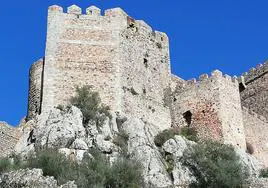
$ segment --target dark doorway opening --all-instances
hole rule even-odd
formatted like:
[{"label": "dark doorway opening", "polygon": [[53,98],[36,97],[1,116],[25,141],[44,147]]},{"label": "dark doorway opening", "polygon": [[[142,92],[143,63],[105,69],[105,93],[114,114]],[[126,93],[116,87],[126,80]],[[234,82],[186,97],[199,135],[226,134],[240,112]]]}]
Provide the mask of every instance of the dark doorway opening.
[{"label": "dark doorway opening", "polygon": [[183,116],[188,126],[189,128],[192,122],[192,113],[189,111],[185,111],[187,112],[183,113]]}]

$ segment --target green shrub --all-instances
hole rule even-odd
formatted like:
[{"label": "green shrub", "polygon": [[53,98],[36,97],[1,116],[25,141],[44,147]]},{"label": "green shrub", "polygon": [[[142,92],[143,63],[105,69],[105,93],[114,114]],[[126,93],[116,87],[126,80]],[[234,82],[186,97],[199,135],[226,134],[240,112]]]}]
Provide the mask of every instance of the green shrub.
[{"label": "green shrub", "polygon": [[128,134],[122,131],[120,132],[114,137],[113,142],[113,143],[121,148],[123,153],[126,153],[127,151],[129,137]]},{"label": "green shrub", "polygon": [[90,86],[84,86],[80,88],[78,87],[77,86],[76,92],[76,96],[72,97],[70,101],[72,105],[78,107],[81,111],[83,115],[83,120],[84,124],[86,124],[90,121],[94,121],[95,122],[97,126],[102,126],[106,118],[107,117],[111,118],[111,116],[109,112],[109,107],[102,104],[101,105],[101,100],[99,95],[98,92],[94,92],[92,91]]},{"label": "green shrub", "polygon": [[119,158],[111,167],[111,171],[110,169],[111,174],[107,177],[107,182],[105,183],[105,187],[122,188],[141,188],[143,184],[143,180],[141,166],[139,162],[125,158]]},{"label": "green shrub", "polygon": [[82,162],[79,166],[79,178],[75,181],[79,188],[97,187],[122,188],[138,188],[143,186],[143,181],[141,167],[139,162],[123,157],[119,158],[111,165],[107,157],[106,157],[97,150],[91,150],[90,152],[94,158],[85,157]]},{"label": "green shrub", "polygon": [[179,133],[173,128],[169,128],[171,129],[167,129],[155,136],[154,141],[155,145],[159,147],[163,146],[164,143],[168,140],[172,138]]},{"label": "green shrub", "polygon": [[173,156],[169,154],[165,156],[166,168],[168,173],[171,173],[174,169],[175,164],[173,163],[175,163],[172,157]]},{"label": "green shrub", "polygon": [[[63,184],[69,181],[75,181],[79,188],[86,188],[90,187],[95,188],[102,188],[106,187],[113,188],[136,188],[143,187],[143,183],[142,172],[141,168],[140,163],[135,160],[131,160],[123,156],[119,158],[111,165],[108,158],[97,150],[91,149],[89,152],[92,154],[93,158],[89,156],[85,156],[83,160],[79,163],[72,161],[68,159],[63,155],[54,150],[47,150],[37,151],[35,155],[32,155],[26,159],[22,166],[20,160],[14,159],[13,163],[7,158],[0,160],[0,173],[5,172],[11,170],[15,170],[19,168],[38,168],[43,170],[44,176],[53,176],[58,181],[59,185]],[[17,168],[15,164],[19,164]]]},{"label": "green shrub", "polygon": [[4,172],[9,171],[11,168],[12,170],[12,164],[10,160],[11,159],[5,158],[1,159],[0,160],[0,174]]},{"label": "green shrub", "polygon": [[179,132],[180,135],[185,137],[186,139],[196,142],[198,141],[196,134],[196,132],[194,128],[184,127],[183,126],[180,130],[180,134]]},{"label": "green shrub", "polygon": [[59,184],[63,184],[69,181],[70,180],[74,180],[77,178],[78,174],[77,175],[78,164],[72,161],[67,159],[64,155],[57,152],[58,151],[50,150],[44,150],[36,152],[36,155],[32,155],[27,159],[26,164],[25,166],[29,168],[39,168],[43,170],[44,177],[45,176],[52,176],[56,178]]},{"label": "green shrub", "polygon": [[221,188],[226,188],[241,187],[243,181],[247,178],[248,174],[247,169],[243,168],[242,163],[241,165],[239,157],[232,146],[210,141],[207,141],[194,146],[192,149],[187,150],[184,154],[183,158],[184,160],[184,164],[190,168],[197,179],[197,183],[193,183],[190,187],[205,187],[212,188],[216,187]]},{"label": "green shrub", "polygon": [[22,161],[20,156],[12,156],[12,158],[1,158],[0,161],[0,174],[6,172],[13,170],[16,170],[24,167],[22,166],[24,165]]},{"label": "green shrub", "polygon": [[155,141],[156,146],[160,147],[168,140],[172,138],[176,135],[180,135],[185,137],[187,139],[193,141],[197,141],[196,133],[194,129],[194,128],[185,127],[179,128],[181,127],[172,127],[172,128],[164,130],[164,131],[160,133],[154,138],[154,143]]},{"label": "green shrub", "polygon": [[260,175],[260,177],[264,178],[268,178],[268,168],[264,169],[262,169]]}]

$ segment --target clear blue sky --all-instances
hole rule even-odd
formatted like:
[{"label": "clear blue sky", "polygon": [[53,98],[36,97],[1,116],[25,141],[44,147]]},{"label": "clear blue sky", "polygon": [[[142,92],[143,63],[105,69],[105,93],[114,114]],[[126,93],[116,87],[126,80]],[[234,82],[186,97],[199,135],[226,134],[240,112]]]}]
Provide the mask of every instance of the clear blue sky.
[{"label": "clear blue sky", "polygon": [[165,32],[169,35],[170,41],[172,72],[185,79],[196,77],[203,73],[208,73],[217,68],[230,75],[239,75],[257,64],[265,61],[268,57],[268,15],[267,10],[268,4],[268,0],[226,0],[222,1],[208,0],[204,1],[196,0],[75,0],[5,0],[1,1],[0,20],[1,27],[0,34],[0,66],[1,64],[0,85],[1,89],[0,96],[0,120],[16,125],[22,117],[26,115],[27,103],[28,79],[28,73],[30,65],[36,60],[44,56],[45,48],[47,7],[53,4],[58,4],[65,8],[73,4],[77,4],[85,10],[89,5],[95,5],[99,7],[103,10],[110,8],[119,7],[123,8],[129,15],[137,19],[143,19],[156,30]]}]

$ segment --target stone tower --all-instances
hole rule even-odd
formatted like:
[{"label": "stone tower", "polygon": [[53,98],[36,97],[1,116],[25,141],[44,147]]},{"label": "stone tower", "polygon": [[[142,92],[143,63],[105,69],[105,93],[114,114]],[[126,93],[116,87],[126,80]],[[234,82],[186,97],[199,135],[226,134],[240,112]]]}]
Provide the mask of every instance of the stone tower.
[{"label": "stone tower", "polygon": [[223,76],[220,71],[217,70],[212,72],[211,78],[206,74],[200,76],[199,80],[197,82],[195,79],[184,82],[177,83],[181,86],[173,93],[172,122],[173,126],[188,126],[195,129],[199,138],[209,140],[211,139],[234,145],[244,149],[246,148],[245,136],[244,131],[242,115],[242,111],[238,83],[238,81],[227,75]]},{"label": "stone tower", "polygon": [[31,73],[29,98],[28,119],[32,118],[37,113],[45,113],[55,106],[68,104],[70,98],[75,94],[75,90],[77,86],[92,85],[94,90],[99,92],[103,103],[109,105],[113,111],[118,111],[135,116],[143,119],[147,122],[152,123],[164,129],[165,125],[170,126],[170,109],[164,104],[165,93],[170,83],[170,74],[169,43],[168,38],[164,33],[153,31],[151,27],[144,22],[139,20],[135,20],[129,16],[122,10],[118,8],[106,10],[104,15],[101,15],[101,10],[94,6],[89,7],[86,11],[86,14],[82,14],[82,9],[74,5],[64,13],[63,8],[58,6],[50,6],[48,12],[48,26],[46,47],[46,51],[44,61],[39,61],[32,66]]}]

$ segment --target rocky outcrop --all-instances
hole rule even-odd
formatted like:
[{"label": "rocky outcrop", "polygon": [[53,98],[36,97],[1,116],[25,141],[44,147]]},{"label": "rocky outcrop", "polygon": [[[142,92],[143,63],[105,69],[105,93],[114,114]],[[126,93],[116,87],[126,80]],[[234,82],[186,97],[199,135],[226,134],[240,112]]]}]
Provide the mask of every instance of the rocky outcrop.
[{"label": "rocky outcrop", "polygon": [[7,173],[2,174],[0,178],[0,187],[7,188],[77,188],[77,187],[74,182],[67,182],[66,184],[62,185],[58,185],[56,180],[52,177],[43,176],[43,173],[41,169],[24,169],[22,170],[14,171]]},{"label": "rocky outcrop", "polygon": [[127,133],[129,137],[128,146],[128,151],[129,155],[140,160],[144,169],[144,175],[146,183],[151,186],[158,187],[167,187],[173,185],[170,177],[166,170],[164,162],[160,153],[154,143],[154,136],[156,136],[159,131],[156,127],[143,121],[140,119],[133,118],[129,118],[128,120],[123,123],[121,129]]},{"label": "rocky outcrop", "polygon": [[185,166],[183,166],[182,161],[183,154],[186,149],[190,148],[197,143],[188,140],[181,136],[176,135],[174,138],[170,139],[166,142],[164,143],[163,148],[165,155],[166,159],[169,155],[171,158],[172,163],[173,161],[172,167],[171,175],[173,178],[173,183],[174,185],[179,187],[183,187],[187,186],[196,180],[195,178],[189,169]]},{"label": "rocky outcrop", "polygon": [[[83,117],[81,112],[77,107],[72,106],[64,109],[53,108],[48,115],[46,114],[42,114],[36,117],[35,119],[28,122],[23,130],[21,138],[15,148],[15,153],[26,155],[31,151],[35,151],[36,149],[49,148],[57,149],[68,157],[73,156],[71,157],[78,160],[82,159],[84,154],[87,153],[89,148],[96,147],[103,152],[111,154],[116,151],[118,151],[118,147],[113,144],[112,139],[116,131],[114,129],[116,122],[111,120],[108,117],[101,127],[97,127],[94,122],[90,122],[86,125],[83,124]],[[112,117],[115,119],[117,117]]]},{"label": "rocky outcrop", "polygon": [[[152,124],[138,118],[129,117],[119,112],[115,113],[111,112],[111,118],[107,117],[102,126],[98,126],[93,122],[84,125],[81,111],[77,108],[73,106],[62,110],[54,108],[46,115],[42,114],[35,119],[27,122],[23,129],[23,133],[21,138],[15,148],[16,153],[26,155],[40,148],[52,148],[56,149],[70,159],[73,160],[81,161],[85,155],[92,157],[90,153],[90,148],[96,148],[106,155],[110,158],[111,163],[123,152],[132,158],[139,160],[142,166],[144,179],[147,187],[161,188],[174,187],[186,187],[190,184],[197,181],[189,168],[183,164],[183,152],[197,143],[188,140],[182,136],[177,135],[165,142],[162,147],[157,147],[154,142],[154,137],[162,131]],[[243,151],[237,150],[237,153],[240,155],[242,164],[246,167],[250,169],[250,173],[251,177],[257,177],[260,167],[256,159]],[[33,173],[29,171],[20,171],[19,177],[24,178],[28,181],[26,177],[22,173]],[[123,135],[124,139],[118,140],[118,137]],[[41,176],[40,171],[36,175]],[[11,173],[9,177],[16,175]],[[51,181],[55,183],[55,181],[52,177]]]}]

